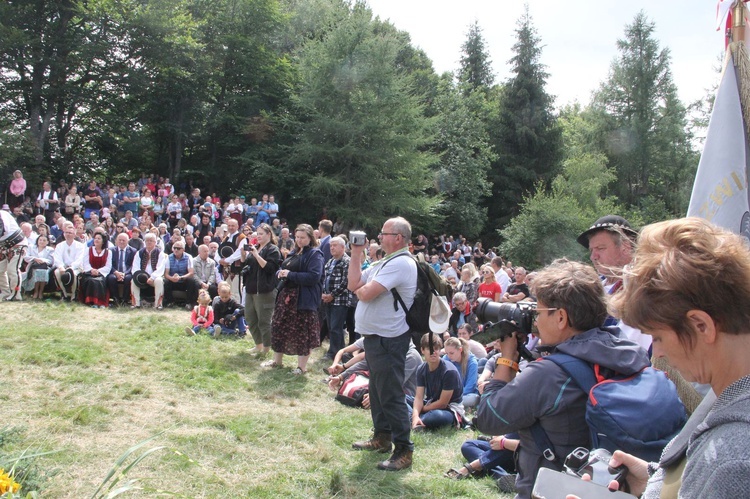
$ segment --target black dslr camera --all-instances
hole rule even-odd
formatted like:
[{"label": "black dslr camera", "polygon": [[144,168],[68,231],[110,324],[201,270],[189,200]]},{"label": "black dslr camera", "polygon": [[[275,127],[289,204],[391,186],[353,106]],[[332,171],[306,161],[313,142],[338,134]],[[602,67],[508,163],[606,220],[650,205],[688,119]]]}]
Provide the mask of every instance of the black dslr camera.
[{"label": "black dslr camera", "polygon": [[485,298],[479,298],[475,312],[479,321],[483,326],[483,331],[472,336],[473,339],[483,344],[498,340],[503,340],[516,332],[523,336],[518,340],[518,348],[520,355],[528,360],[532,360],[533,356],[524,345],[526,337],[531,334],[534,321],[535,302],[507,303],[498,303]]}]

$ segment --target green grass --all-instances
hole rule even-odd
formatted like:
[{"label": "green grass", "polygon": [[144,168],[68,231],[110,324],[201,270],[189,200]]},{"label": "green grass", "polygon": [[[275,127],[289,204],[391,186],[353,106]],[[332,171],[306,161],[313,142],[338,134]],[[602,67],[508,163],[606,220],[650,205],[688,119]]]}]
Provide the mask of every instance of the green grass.
[{"label": "green grass", "polygon": [[[415,434],[414,467],[407,472],[389,473],[374,468],[383,455],[352,451],[351,442],[368,437],[371,427],[370,412],[341,406],[322,382],[322,348],[314,351],[306,378],[290,375],[296,359],[287,356],[284,369],[268,370],[260,367],[261,360],[246,354],[252,341],[214,340],[206,336],[187,337],[183,330],[189,319],[186,312],[99,310],[54,303],[2,304],[1,313],[5,323],[0,339],[4,360],[0,366],[0,421],[18,428],[11,447],[57,452],[34,459],[36,487],[42,487],[42,497],[91,497],[119,456],[136,444],[163,431],[148,447],[166,446],[140,462],[127,476],[139,478],[144,491],[129,493],[131,497],[153,497],[160,490],[191,498],[290,497],[482,497],[499,495],[492,479],[453,481],[441,477],[447,469],[461,464],[460,444],[474,433],[450,430]],[[0,439],[0,455],[8,450]]]}]

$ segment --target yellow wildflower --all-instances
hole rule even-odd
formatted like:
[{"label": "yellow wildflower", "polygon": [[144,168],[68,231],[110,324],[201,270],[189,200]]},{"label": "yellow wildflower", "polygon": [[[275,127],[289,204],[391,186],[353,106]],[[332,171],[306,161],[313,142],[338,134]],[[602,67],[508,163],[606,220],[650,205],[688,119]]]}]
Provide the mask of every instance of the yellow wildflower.
[{"label": "yellow wildflower", "polygon": [[0,470],[0,496],[8,492],[16,493],[20,488],[20,484],[16,483],[8,474],[7,475],[1,467]]}]

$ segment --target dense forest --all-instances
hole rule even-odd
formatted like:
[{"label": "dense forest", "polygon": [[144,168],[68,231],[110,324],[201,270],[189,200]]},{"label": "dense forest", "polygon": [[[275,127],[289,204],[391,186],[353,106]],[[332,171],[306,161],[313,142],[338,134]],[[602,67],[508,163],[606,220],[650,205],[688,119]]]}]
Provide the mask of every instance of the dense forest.
[{"label": "dense forest", "polygon": [[518,20],[507,81],[495,81],[480,24],[468,25],[459,65],[453,73],[437,74],[425,53],[411,45],[409,34],[374,16],[365,2],[336,0],[14,0],[0,3],[0,177],[4,183],[18,167],[35,191],[45,178],[121,182],[147,172],[172,178],[173,185],[198,187],[224,196],[273,192],[290,221],[310,220],[323,212],[350,227],[378,228],[386,216],[400,214],[410,219],[419,232],[456,234],[498,245],[515,262],[536,266],[560,255],[576,256],[575,235],[604,213],[619,212],[636,225],[685,214],[698,158],[692,126],[670,73],[670,53],[654,37],[655,26],[643,11],[625,25],[609,73],[588,103],[573,103],[557,110],[545,87],[548,74],[541,60],[544,33],[538,33],[528,11]]}]

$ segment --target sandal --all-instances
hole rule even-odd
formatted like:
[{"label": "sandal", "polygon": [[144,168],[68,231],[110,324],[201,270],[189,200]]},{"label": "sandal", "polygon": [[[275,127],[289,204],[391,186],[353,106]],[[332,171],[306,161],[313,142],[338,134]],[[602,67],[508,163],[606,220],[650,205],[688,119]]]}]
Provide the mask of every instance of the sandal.
[{"label": "sandal", "polygon": [[284,367],[282,365],[277,363],[273,360],[269,360],[262,363],[261,362],[261,367],[274,368],[280,368]]},{"label": "sandal", "polygon": [[298,367],[291,371],[291,374],[296,375],[304,375],[308,372],[305,370],[303,370],[299,367]]},{"label": "sandal", "polygon": [[471,476],[470,473],[465,474],[461,473],[459,469],[451,468],[443,475],[447,478],[449,478],[455,480],[460,480],[469,478]]}]

